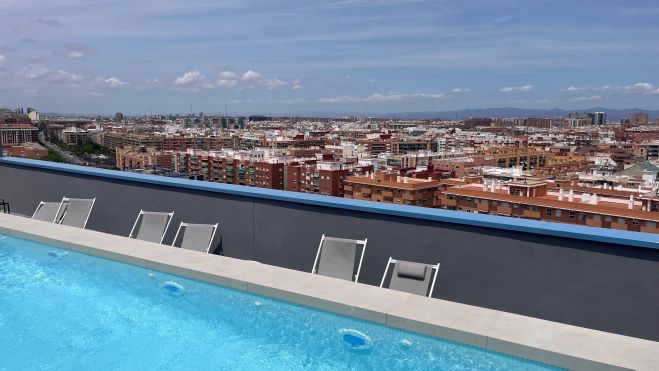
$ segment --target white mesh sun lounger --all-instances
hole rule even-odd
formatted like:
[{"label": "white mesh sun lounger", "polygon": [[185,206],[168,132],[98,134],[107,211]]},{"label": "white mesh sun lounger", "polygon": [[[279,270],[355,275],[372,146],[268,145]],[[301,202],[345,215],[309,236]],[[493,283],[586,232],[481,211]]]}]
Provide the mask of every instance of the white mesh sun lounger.
[{"label": "white mesh sun lounger", "polygon": [[434,265],[397,260],[390,257],[387,264],[380,286],[383,287],[391,264],[395,265],[387,288],[391,289],[419,295],[431,297],[433,292],[440,263]]},{"label": "white mesh sun lounger", "polygon": [[[313,268],[311,273],[352,281],[357,282],[359,275],[367,243],[367,239],[363,240],[358,240],[328,237],[323,234],[321,238]],[[361,245],[361,254],[358,254],[358,245]]]},{"label": "white mesh sun lounger", "polygon": [[85,229],[93,207],[95,202],[95,198],[91,199],[64,198],[61,204],[58,212],[62,216],[56,221],[60,224]]},{"label": "white mesh sun lounger", "polygon": [[166,232],[175,212],[165,213],[167,212],[150,212],[142,210],[141,209],[128,237],[149,242],[161,243],[165,236]]},{"label": "white mesh sun lounger", "polygon": [[61,213],[60,209],[62,202],[47,202],[41,201],[35,210],[31,218],[37,220],[39,220],[53,223],[61,219]]},{"label": "white mesh sun lounger", "polygon": [[[210,253],[210,249],[212,245],[214,237],[218,227],[219,223],[213,225],[207,224],[194,224],[181,222],[174,239],[172,246],[201,252]],[[179,238],[181,234],[181,240],[179,246],[176,246]]]}]

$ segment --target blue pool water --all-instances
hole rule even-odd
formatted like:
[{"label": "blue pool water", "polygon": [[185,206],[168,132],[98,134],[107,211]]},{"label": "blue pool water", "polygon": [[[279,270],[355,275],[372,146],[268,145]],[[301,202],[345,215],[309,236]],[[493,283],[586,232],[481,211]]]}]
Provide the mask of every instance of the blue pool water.
[{"label": "blue pool water", "polygon": [[438,340],[288,303],[90,256],[0,234],[0,370],[107,370],[137,370],[160,369],[200,370],[209,369],[240,370],[494,370],[542,370],[550,367],[464,345]]}]

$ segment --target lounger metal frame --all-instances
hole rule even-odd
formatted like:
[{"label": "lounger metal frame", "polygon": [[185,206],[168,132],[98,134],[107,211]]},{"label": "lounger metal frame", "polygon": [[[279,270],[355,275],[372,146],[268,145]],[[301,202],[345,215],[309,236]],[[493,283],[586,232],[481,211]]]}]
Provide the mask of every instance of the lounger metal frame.
[{"label": "lounger metal frame", "polygon": [[[173,217],[175,211],[171,211],[173,212],[167,213],[165,213],[169,215],[169,218],[164,230],[159,243],[162,244],[162,240],[163,241]],[[146,213],[142,208],[138,214],[138,215],[130,232],[129,237],[130,238],[136,238],[132,236],[134,232],[138,222],[142,216]]]},{"label": "lounger metal frame", "polygon": [[[431,269],[434,269],[435,271],[432,281],[431,285],[430,290],[427,296],[432,298],[432,295],[436,281],[438,272],[440,266],[440,262],[435,265],[430,265]],[[397,265],[398,261],[399,260],[394,259],[391,257],[389,257],[385,271],[381,281],[380,286],[382,288],[386,279],[389,268],[392,263]]]},{"label": "lounger metal frame", "polygon": [[[359,276],[368,239],[367,238],[363,240],[352,240],[357,244],[362,244],[362,250],[357,270],[356,274],[355,274],[353,282],[358,282],[358,278]],[[311,274],[317,274],[317,265],[319,260],[322,247],[326,236],[323,233],[322,235],[317,252]]]},{"label": "lounger metal frame", "polygon": [[[219,225],[219,223],[217,223],[213,225],[213,232],[210,239],[208,246],[206,249],[206,253],[209,253],[211,247],[217,230]],[[174,248],[178,237],[182,227],[187,227],[187,225],[192,223],[187,223],[181,222],[178,228],[174,239],[172,245]]]},{"label": "lounger metal frame", "polygon": [[[70,198],[64,197],[61,202],[57,212],[54,220],[53,223],[61,224],[66,213],[66,208],[63,213],[57,221],[57,218],[61,210],[63,205],[71,200],[73,198]],[[83,226],[82,229],[86,229],[86,225],[91,214],[91,212],[95,203],[96,198],[92,198],[92,203],[90,207]],[[41,207],[41,202],[40,205]],[[35,213],[36,215],[36,210]]]},{"label": "lounger metal frame", "polygon": [[[31,217],[31,219],[34,219],[35,216],[41,207],[47,203],[41,200],[37,207],[33,213]],[[54,220],[53,219],[53,223],[55,223],[57,218],[57,214],[59,214],[59,210],[61,207],[61,203],[60,201],[60,206]]]}]

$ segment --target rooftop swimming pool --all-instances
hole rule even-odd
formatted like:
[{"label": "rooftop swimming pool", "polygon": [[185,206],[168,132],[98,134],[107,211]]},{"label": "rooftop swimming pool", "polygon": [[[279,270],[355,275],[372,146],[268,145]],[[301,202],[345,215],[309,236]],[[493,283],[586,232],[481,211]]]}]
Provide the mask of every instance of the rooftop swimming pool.
[{"label": "rooftop swimming pool", "polygon": [[75,369],[219,369],[242,370],[268,369],[363,370],[379,369],[384,370],[547,370],[555,368],[473,347],[431,338],[239,291],[61,249],[31,241],[0,234],[0,351],[2,357],[1,370]]}]

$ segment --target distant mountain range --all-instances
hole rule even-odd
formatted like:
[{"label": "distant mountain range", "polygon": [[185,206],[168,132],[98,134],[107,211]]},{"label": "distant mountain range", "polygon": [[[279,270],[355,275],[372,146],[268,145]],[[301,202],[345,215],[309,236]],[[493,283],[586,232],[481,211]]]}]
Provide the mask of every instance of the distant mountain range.
[{"label": "distant mountain range", "polygon": [[316,111],[296,112],[296,116],[317,117],[343,117],[350,116],[384,118],[411,119],[463,119],[473,117],[506,118],[527,117],[551,117],[566,116],[572,112],[606,112],[608,121],[618,121],[624,118],[628,118],[633,112],[647,112],[651,120],[659,117],[659,110],[647,110],[635,108],[629,109],[613,109],[601,107],[594,107],[589,109],[573,110],[566,110],[557,108],[551,109],[531,109],[508,107],[500,108],[464,109],[463,110],[443,111],[407,112],[389,113],[376,113],[360,112]]}]

